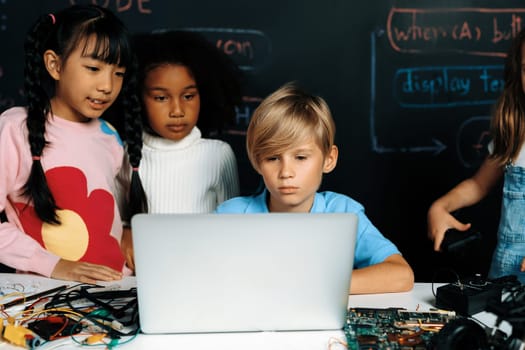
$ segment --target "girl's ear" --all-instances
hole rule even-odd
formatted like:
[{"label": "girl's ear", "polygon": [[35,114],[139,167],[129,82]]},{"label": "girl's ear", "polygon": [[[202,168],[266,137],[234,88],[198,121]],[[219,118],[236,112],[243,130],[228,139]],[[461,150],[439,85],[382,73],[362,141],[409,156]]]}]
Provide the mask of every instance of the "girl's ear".
[{"label": "girl's ear", "polygon": [[337,146],[333,145],[324,160],[323,173],[328,173],[332,171],[335,167],[337,163],[338,155],[338,150]]},{"label": "girl's ear", "polygon": [[59,80],[60,76],[61,64],[60,56],[56,54],[53,50],[48,50],[43,53],[44,64],[48,72],[54,80]]}]

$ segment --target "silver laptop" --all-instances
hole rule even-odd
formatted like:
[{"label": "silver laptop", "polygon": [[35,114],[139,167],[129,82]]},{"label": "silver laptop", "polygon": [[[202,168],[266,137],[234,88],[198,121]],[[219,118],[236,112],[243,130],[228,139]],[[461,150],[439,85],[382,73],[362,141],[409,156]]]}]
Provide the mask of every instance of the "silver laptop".
[{"label": "silver laptop", "polygon": [[357,230],[357,215],[347,213],[327,214],[272,213],[268,214],[140,214],[133,217],[132,224],[140,324],[143,333],[186,333],[327,330],[341,329],[345,321]]}]

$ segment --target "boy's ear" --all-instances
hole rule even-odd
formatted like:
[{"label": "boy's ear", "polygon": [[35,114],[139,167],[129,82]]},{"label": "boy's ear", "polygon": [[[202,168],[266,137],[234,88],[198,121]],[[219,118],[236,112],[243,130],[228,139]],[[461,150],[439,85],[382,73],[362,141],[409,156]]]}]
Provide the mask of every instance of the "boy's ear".
[{"label": "boy's ear", "polygon": [[53,50],[46,50],[43,55],[44,64],[48,72],[54,80],[59,80],[60,76],[61,67],[61,63],[60,56],[56,54]]},{"label": "boy's ear", "polygon": [[325,158],[324,163],[323,169],[323,173],[328,173],[332,171],[336,166],[338,157],[338,150],[337,146],[333,145],[331,149]]}]

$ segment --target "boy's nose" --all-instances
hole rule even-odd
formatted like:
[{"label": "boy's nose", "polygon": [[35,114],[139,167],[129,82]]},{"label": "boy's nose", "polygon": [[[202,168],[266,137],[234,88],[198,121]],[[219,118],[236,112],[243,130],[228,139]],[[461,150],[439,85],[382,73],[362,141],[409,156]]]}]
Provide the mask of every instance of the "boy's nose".
[{"label": "boy's nose", "polygon": [[290,163],[288,161],[282,160],[281,163],[280,173],[279,174],[281,178],[287,178],[292,177],[294,172],[292,167]]}]

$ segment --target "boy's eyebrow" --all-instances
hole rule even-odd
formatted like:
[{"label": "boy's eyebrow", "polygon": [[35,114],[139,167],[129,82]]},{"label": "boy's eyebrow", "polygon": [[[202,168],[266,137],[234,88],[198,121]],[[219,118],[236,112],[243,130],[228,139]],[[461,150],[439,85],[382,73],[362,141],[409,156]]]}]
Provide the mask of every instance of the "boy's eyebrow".
[{"label": "boy's eyebrow", "polygon": [[313,147],[298,147],[296,148],[290,148],[290,151],[297,152],[311,152],[313,151]]}]

